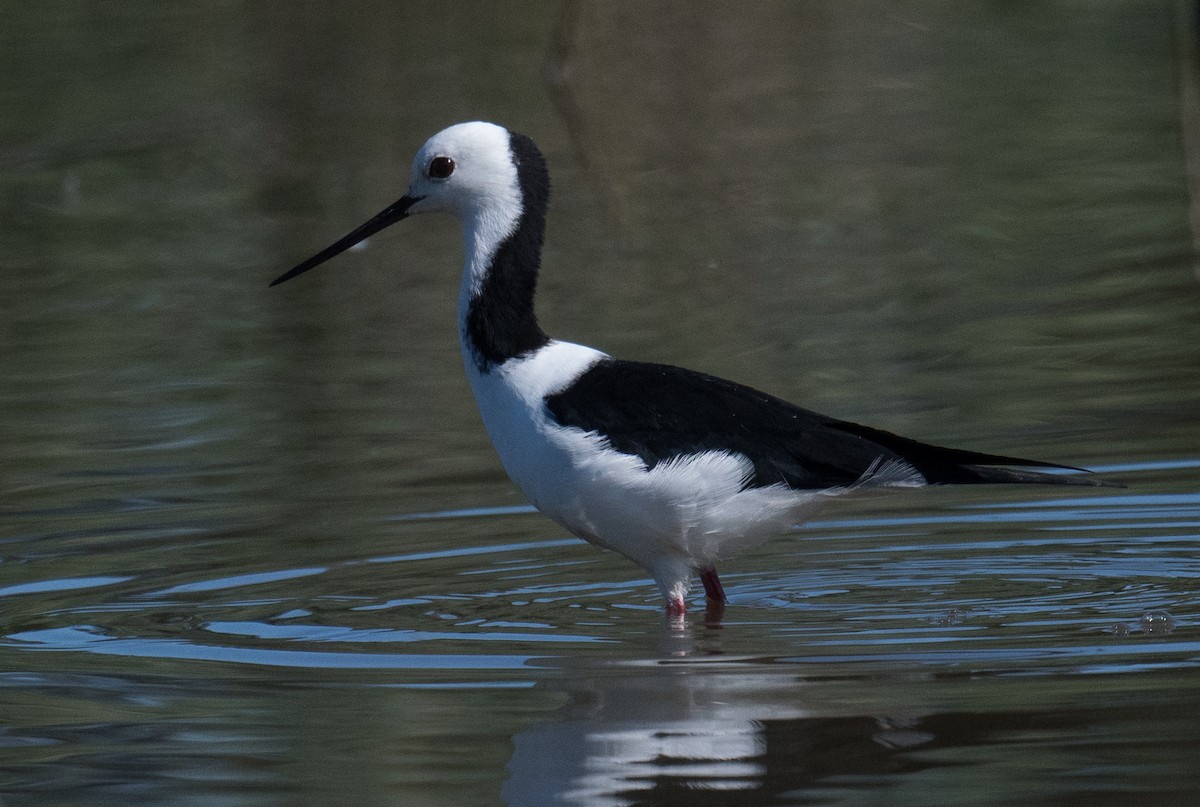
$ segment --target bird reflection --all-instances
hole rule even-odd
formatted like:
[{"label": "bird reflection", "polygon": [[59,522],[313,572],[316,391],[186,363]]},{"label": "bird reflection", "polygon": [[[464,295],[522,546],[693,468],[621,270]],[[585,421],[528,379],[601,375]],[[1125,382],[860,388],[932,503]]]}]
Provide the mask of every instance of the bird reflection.
[{"label": "bird reflection", "polygon": [[661,636],[663,658],[576,669],[565,669],[563,677],[547,686],[564,694],[568,701],[555,717],[517,734],[503,796],[507,805],[580,805],[691,804],[702,791],[705,804],[753,804],[774,802],[782,794],[818,788],[827,777],[882,775],[930,766],[903,758],[903,752],[934,739],[913,718],[829,714],[829,708],[813,698],[813,686],[796,675],[762,671],[754,660],[701,655],[706,637],[672,629]]}]

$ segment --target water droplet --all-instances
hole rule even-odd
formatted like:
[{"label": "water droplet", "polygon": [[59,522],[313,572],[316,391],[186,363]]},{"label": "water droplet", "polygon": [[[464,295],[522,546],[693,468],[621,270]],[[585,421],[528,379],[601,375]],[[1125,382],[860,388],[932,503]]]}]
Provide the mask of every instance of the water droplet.
[{"label": "water droplet", "polygon": [[1165,635],[1172,633],[1175,627],[1175,620],[1168,612],[1159,610],[1160,611],[1151,611],[1143,614],[1139,622],[1139,627],[1141,631],[1148,634]]}]

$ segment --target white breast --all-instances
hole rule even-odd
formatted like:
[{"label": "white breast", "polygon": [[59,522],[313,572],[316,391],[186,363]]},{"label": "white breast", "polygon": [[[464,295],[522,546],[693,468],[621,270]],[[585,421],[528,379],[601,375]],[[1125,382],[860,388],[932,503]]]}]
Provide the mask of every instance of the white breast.
[{"label": "white breast", "polygon": [[715,563],[764,541],[815,509],[820,493],[801,494],[781,486],[743,489],[752,465],[743,455],[714,451],[684,456],[649,470],[639,457],[614,451],[596,434],[558,425],[550,416],[543,399],[564,388],[606,354],[584,346],[555,341],[530,356],[508,361],[482,374],[469,354],[465,356],[467,370],[486,428],[507,472],[538,509],[579,537],[627,556],[648,570],[665,590],[685,588],[692,569]]},{"label": "white breast", "polygon": [[554,341],[531,356],[510,360],[481,373],[468,347],[464,346],[464,363],[484,424],[506,470],[534,505],[552,517],[563,508],[563,499],[570,495],[579,459],[562,433],[572,431],[582,438],[583,432],[561,428],[550,419],[544,403],[546,395],[563,388],[594,363],[605,357],[602,352],[576,344]]}]

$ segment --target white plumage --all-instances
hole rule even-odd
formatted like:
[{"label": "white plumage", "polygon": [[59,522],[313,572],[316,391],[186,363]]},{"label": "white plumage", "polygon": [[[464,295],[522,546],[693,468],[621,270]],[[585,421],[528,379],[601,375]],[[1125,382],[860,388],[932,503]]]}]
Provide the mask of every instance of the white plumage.
[{"label": "white plumage", "polygon": [[546,415],[544,397],[561,390],[606,355],[591,348],[555,340],[531,356],[509,361],[490,373],[481,373],[467,355],[466,368],[486,428],[506,471],[539,510],[574,534],[604,548],[619,552],[649,571],[671,603],[685,598],[695,569],[709,567],[769,539],[815,510],[822,496],[848,490],[794,491],[783,485],[746,488],[753,467],[745,455],[715,450],[679,456],[649,469],[639,457],[613,450],[602,435],[559,425]]},{"label": "white plumage", "polygon": [[472,122],[451,126],[429,139],[415,156],[408,193],[372,219],[277,279],[272,286],[303,273],[394,222],[417,213],[448,212],[461,220],[466,254],[457,312],[464,364],[486,428],[509,475],[539,510],[579,537],[628,557],[651,573],[666,598],[669,612],[682,615],[691,577],[698,572],[711,602],[725,602],[714,566],[810,516],[823,498],[867,487],[918,487],[933,483],[1024,482],[1063,484],[1101,484],[1069,477],[1002,467],[1014,465],[1057,467],[1047,463],[933,446],[809,411],[735,383],[670,366],[618,361],[595,349],[549,338],[540,328],[533,309],[549,186],[544,160],[531,140],[492,123]]}]

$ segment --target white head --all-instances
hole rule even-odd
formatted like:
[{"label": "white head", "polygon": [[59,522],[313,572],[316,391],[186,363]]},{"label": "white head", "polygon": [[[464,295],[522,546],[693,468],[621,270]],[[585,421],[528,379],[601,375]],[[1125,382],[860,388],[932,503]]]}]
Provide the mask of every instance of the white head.
[{"label": "white head", "polygon": [[429,138],[419,151],[412,165],[410,185],[405,195],[349,234],[273,281],[271,285],[276,285],[313,268],[393,223],[415,213],[444,212],[458,216],[477,239],[494,246],[513,231],[523,211],[522,181],[543,199],[549,186],[541,156],[528,138],[513,134],[503,127],[485,122],[470,122],[453,125]]},{"label": "white head", "polygon": [[509,130],[494,124],[479,121],[457,124],[443,130],[427,140],[414,159],[411,172],[411,181],[406,195],[414,200],[408,209],[409,214],[423,212],[449,212],[465,219],[486,208],[498,206],[519,210],[520,202],[517,169],[513,162]]}]

